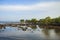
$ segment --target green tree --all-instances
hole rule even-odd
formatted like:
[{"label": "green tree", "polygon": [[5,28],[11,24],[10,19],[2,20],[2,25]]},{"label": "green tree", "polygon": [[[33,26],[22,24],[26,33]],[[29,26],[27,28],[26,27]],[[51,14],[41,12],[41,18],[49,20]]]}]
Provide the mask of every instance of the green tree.
[{"label": "green tree", "polygon": [[40,19],[38,23],[38,24],[43,25],[44,25],[45,22],[44,19]]},{"label": "green tree", "polygon": [[37,20],[33,18],[32,20],[31,18],[31,24],[37,24]]},{"label": "green tree", "polygon": [[44,20],[46,25],[47,25],[51,24],[51,20],[52,22],[51,17],[46,17]]},{"label": "green tree", "polygon": [[51,24],[51,20],[52,21],[50,17],[46,17],[45,19],[40,19],[39,22],[40,25],[47,25]]},{"label": "green tree", "polygon": [[23,23],[24,23],[24,19],[21,19],[20,22]]},{"label": "green tree", "polygon": [[55,23],[60,23],[60,17],[56,17],[58,18],[55,18]]},{"label": "green tree", "polygon": [[31,22],[31,20],[25,20],[25,24],[26,23],[30,24]]}]

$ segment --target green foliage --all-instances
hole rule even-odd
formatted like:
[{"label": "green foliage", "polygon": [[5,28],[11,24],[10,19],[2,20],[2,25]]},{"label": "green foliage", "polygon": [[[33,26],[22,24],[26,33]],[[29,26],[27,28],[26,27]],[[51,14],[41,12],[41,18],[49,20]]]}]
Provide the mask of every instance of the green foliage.
[{"label": "green foliage", "polygon": [[[48,16],[49,17],[47,17],[43,19],[37,20],[33,18],[34,19],[29,20],[25,20],[25,23],[33,24],[44,25],[60,25],[60,17],[54,18],[52,18]],[[24,22],[24,19],[21,19],[20,22]]]},{"label": "green foliage", "polygon": [[41,26],[42,25],[49,25],[51,22],[51,18],[49,17],[44,18],[46,19],[40,19],[39,21]]},{"label": "green foliage", "polygon": [[46,17],[44,20],[46,25],[49,25],[51,22],[52,21],[50,17]]},{"label": "green foliage", "polygon": [[23,23],[24,23],[24,19],[21,19],[20,22]]},{"label": "green foliage", "polygon": [[56,17],[58,18],[53,18],[51,24],[54,25],[60,25],[60,17]]},{"label": "green foliage", "polygon": [[24,22],[30,24],[31,22],[31,20],[27,20]]},{"label": "green foliage", "polygon": [[55,17],[55,22],[58,23],[60,23],[60,17],[56,18]]},{"label": "green foliage", "polygon": [[33,24],[36,24],[37,22],[37,20],[35,19],[31,19],[31,23]]}]

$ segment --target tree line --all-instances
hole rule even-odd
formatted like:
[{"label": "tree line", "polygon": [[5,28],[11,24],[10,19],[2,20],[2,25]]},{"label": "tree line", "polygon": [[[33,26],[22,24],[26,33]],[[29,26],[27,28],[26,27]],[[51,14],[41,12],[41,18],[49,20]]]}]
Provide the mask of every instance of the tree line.
[{"label": "tree line", "polygon": [[60,26],[60,16],[55,18],[52,18],[48,16],[48,17],[41,19],[38,20],[34,18],[29,20],[26,20],[22,19],[21,18],[20,23],[25,23],[38,25],[49,25],[56,26]]}]

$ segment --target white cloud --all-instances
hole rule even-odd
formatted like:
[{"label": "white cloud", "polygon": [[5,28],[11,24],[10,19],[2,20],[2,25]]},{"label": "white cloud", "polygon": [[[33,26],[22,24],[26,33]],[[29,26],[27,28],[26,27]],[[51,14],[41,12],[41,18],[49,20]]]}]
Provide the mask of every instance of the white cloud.
[{"label": "white cloud", "polygon": [[[0,5],[0,12],[2,10],[2,13],[4,13],[5,12],[5,14],[8,14],[7,16],[1,16],[1,20],[3,20],[3,19],[12,19],[15,20],[14,18],[18,18],[16,20],[20,18],[23,18],[24,19],[24,18],[33,18],[33,17],[39,18],[42,17],[42,18],[47,16],[51,16],[51,17],[57,17],[57,16],[60,16],[60,2],[41,2],[41,3],[38,3],[33,5]],[[14,14],[15,16],[11,16],[11,15],[9,15],[10,11],[12,15]],[[25,13],[26,15],[21,15],[21,16],[18,15],[23,14]],[[15,16],[19,16],[19,17],[15,17]],[[6,12],[5,11],[6,11]],[[12,11],[12,12],[11,12]],[[12,13],[13,13],[13,14]],[[27,13],[27,14],[26,13]],[[29,13],[29,14],[28,14]],[[15,14],[16,14],[16,15]],[[30,15],[30,16],[29,16]]]},{"label": "white cloud", "polygon": [[14,11],[19,10],[48,10],[53,9],[57,9],[57,6],[59,10],[60,6],[60,2],[40,2],[42,3],[38,3],[33,5],[0,5],[0,10],[10,10]]},{"label": "white cloud", "polygon": [[[51,17],[56,16],[60,16],[60,2],[40,2],[42,3],[38,3],[33,5],[0,5],[0,10],[4,11],[2,10],[7,11],[21,11],[19,12],[23,11],[22,12],[27,13],[27,10],[28,11],[32,11],[30,12],[35,11],[40,11],[39,14],[42,10],[42,14],[46,14],[48,16],[53,16]],[[26,12],[25,12],[25,11],[26,11]]]}]

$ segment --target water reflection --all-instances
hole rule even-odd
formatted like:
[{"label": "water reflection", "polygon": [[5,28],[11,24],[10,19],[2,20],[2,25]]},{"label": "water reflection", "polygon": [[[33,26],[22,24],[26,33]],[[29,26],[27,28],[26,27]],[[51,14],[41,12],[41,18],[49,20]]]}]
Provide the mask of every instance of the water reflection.
[{"label": "water reflection", "polygon": [[12,40],[18,40],[16,39],[21,40],[19,39],[23,40],[26,39],[27,40],[31,39],[29,40],[59,40],[60,38],[60,29],[51,29],[41,28],[37,25],[31,25],[29,26],[19,26],[15,27],[9,26],[0,26],[0,40],[3,39],[4,40],[6,36],[6,39],[9,40],[11,39]]},{"label": "water reflection", "polygon": [[44,29],[41,31],[45,34],[43,35],[49,36],[49,29]]},{"label": "water reflection", "polygon": [[54,29],[56,33],[60,33],[60,29]]},{"label": "water reflection", "polygon": [[56,29],[54,30],[55,32],[57,37],[59,38],[60,36],[60,29]]},{"label": "water reflection", "polygon": [[0,26],[0,29],[5,29],[5,26]]},{"label": "water reflection", "polygon": [[7,28],[4,26],[0,26],[0,32],[1,32],[5,31],[3,30]]},{"label": "water reflection", "polygon": [[24,31],[28,30],[27,29],[27,27],[18,27],[18,30],[21,29]]}]

